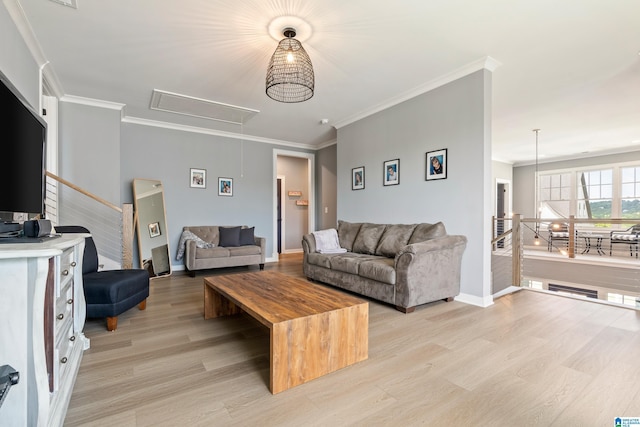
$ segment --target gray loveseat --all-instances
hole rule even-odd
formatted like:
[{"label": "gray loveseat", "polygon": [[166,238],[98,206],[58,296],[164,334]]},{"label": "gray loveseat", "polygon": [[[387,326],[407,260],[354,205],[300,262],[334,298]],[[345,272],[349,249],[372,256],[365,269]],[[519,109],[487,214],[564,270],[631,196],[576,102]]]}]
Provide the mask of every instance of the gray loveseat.
[{"label": "gray loveseat", "polygon": [[393,305],[402,312],[410,313],[419,305],[443,299],[449,301],[459,294],[461,262],[467,241],[465,236],[447,235],[444,224],[388,224],[354,223],[339,221],[337,232],[341,249],[345,248],[347,253],[317,253],[314,233],[303,235],[303,271],[307,278],[332,285]]},{"label": "gray loveseat", "polygon": [[183,228],[183,237],[189,231],[198,238],[190,238],[184,239],[184,263],[191,276],[195,276],[196,270],[253,265],[259,265],[260,271],[264,269],[266,246],[266,238],[254,236],[254,227],[249,228],[245,226],[239,227],[201,226],[188,226]]}]

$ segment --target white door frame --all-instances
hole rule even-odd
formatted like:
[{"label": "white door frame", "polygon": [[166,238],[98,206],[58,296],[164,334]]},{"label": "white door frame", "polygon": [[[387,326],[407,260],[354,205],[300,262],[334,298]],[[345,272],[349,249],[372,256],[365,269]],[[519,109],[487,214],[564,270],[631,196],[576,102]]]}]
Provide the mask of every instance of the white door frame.
[{"label": "white door frame", "polygon": [[[281,179],[281,237],[280,235],[281,243],[281,253],[284,253],[285,249],[285,239],[286,235],[285,226],[286,210],[284,209],[285,205],[284,206],[285,195],[284,191],[286,187],[285,176],[283,175],[277,175],[276,183],[277,185],[277,179]],[[275,248],[275,252],[277,252],[277,198],[276,201],[276,215],[275,219],[276,223],[276,233]]]},{"label": "white door frame", "polygon": [[277,162],[278,156],[294,157],[307,159],[308,167],[309,205],[308,203],[308,227],[307,234],[315,230],[315,154],[288,150],[274,149],[273,154],[272,179],[273,185],[273,221],[272,258],[278,261],[277,242]]}]

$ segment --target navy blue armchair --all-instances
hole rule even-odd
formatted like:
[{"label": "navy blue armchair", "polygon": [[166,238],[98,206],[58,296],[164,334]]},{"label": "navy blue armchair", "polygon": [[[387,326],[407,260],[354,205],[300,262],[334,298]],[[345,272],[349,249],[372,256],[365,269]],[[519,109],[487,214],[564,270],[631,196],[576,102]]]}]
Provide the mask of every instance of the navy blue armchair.
[{"label": "navy blue armchair", "polygon": [[[86,237],[85,242],[82,274],[87,313],[87,318],[107,318],[107,330],[114,331],[117,327],[117,316],[137,305],[143,311],[146,307],[146,300],[149,295],[149,273],[143,269],[106,270],[98,271],[98,254],[93,237]],[[56,232],[61,233],[91,233],[83,226],[55,226]]]}]

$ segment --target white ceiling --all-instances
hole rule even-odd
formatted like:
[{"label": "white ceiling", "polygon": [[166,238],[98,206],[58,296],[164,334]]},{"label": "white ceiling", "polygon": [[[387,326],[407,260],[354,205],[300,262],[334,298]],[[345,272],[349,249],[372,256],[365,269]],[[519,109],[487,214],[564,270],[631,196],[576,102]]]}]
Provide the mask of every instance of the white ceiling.
[{"label": "white ceiling", "polygon": [[[523,164],[535,160],[535,135],[531,129],[540,128],[539,145],[540,160],[640,149],[640,2],[633,0],[398,0],[394,2],[377,0],[114,0],[105,1],[77,0],[77,9],[47,0],[10,0],[22,7],[47,64],[46,70],[54,76],[62,94],[125,104],[125,116],[214,129],[316,147],[335,141],[337,127],[482,65],[489,56],[500,64],[493,73],[492,147],[494,159]],[[301,39],[314,64],[317,91],[311,100],[297,104],[281,104],[265,96],[265,76],[269,58],[278,43],[268,32],[272,21],[283,16],[293,16],[307,26]],[[261,111],[242,126],[149,109],[154,89]]]}]

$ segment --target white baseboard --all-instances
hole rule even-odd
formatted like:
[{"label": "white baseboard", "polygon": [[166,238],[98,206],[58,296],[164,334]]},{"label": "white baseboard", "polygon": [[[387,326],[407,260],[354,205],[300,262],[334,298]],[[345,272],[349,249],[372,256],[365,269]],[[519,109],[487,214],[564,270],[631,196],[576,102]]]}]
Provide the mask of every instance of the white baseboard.
[{"label": "white baseboard", "polygon": [[477,306],[485,308],[493,305],[493,296],[480,297],[467,294],[461,293],[455,297],[455,301],[457,301]]}]

